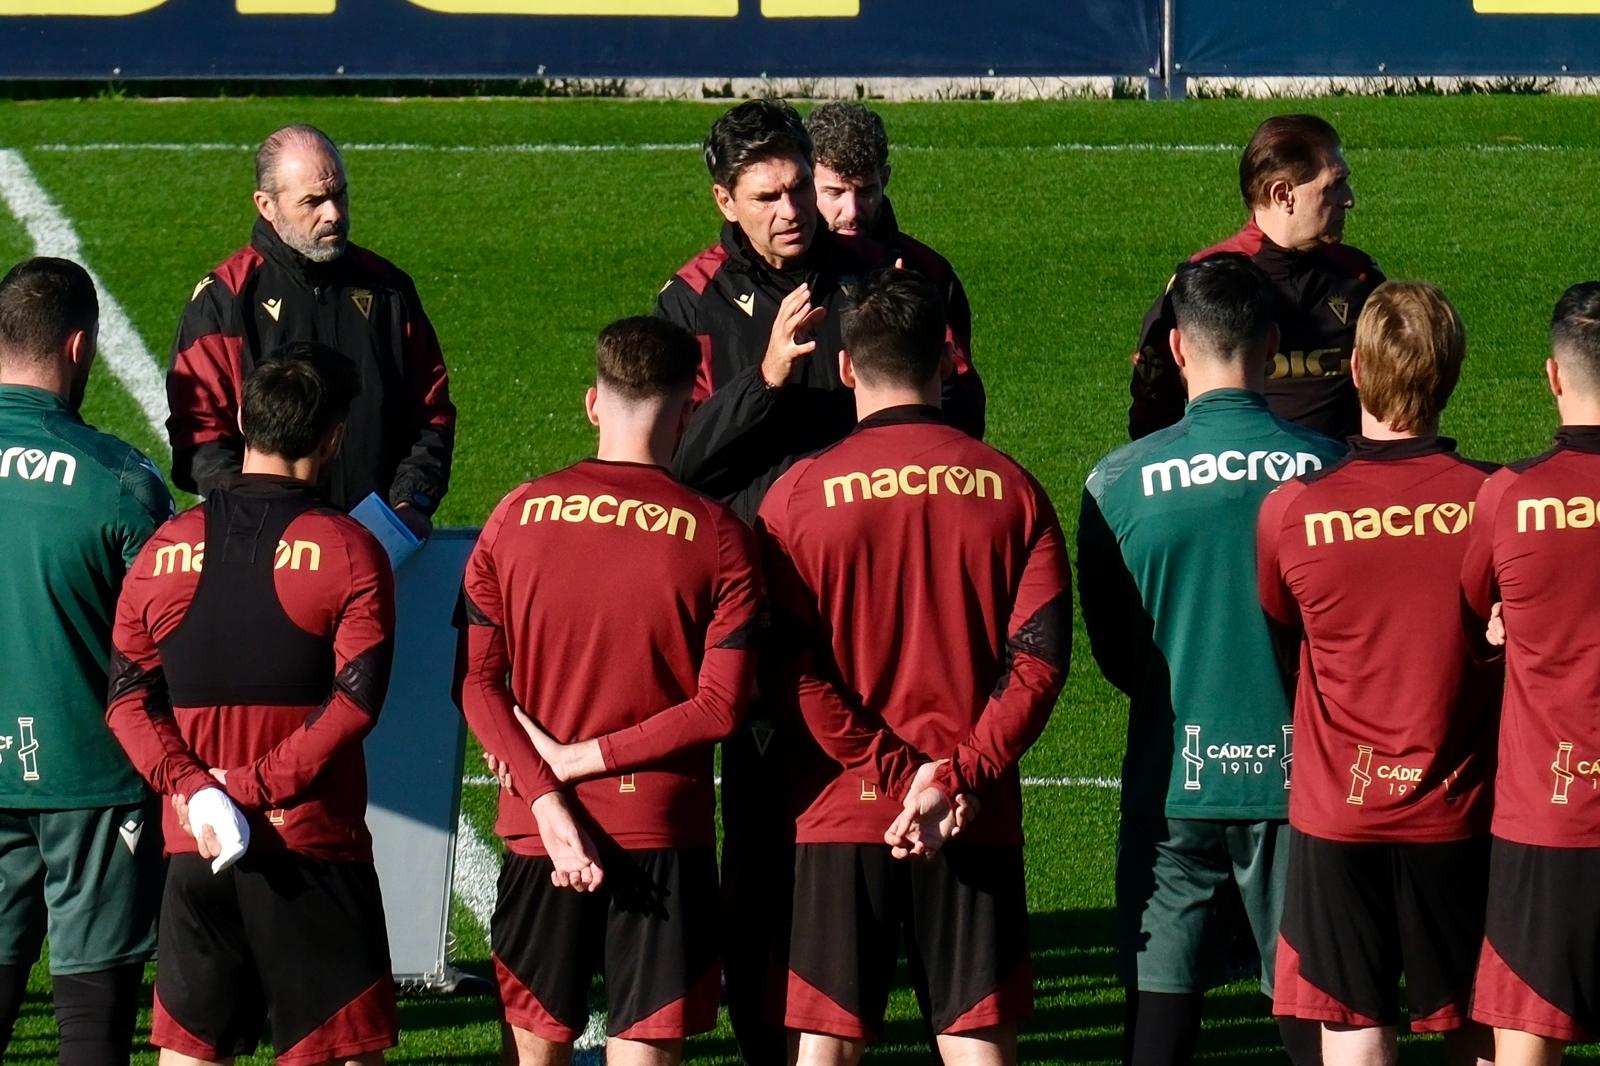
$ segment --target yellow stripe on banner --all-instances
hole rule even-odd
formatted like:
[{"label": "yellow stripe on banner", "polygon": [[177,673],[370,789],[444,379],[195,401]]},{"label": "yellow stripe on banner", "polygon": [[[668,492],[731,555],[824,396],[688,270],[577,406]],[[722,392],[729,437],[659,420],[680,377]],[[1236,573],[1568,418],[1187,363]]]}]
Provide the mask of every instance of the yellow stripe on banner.
[{"label": "yellow stripe on banner", "polygon": [[563,16],[617,16],[736,17],[739,0],[408,0],[415,6],[434,11],[449,14]]},{"label": "yellow stripe on banner", "polygon": [[1481,14],[1567,15],[1600,14],[1600,0],[1474,0],[1474,11]]},{"label": "yellow stripe on banner", "polygon": [[773,18],[846,17],[857,17],[860,13],[860,0],[761,0],[761,12],[764,17]]},{"label": "yellow stripe on banner", "polygon": [[250,15],[326,15],[335,13],[337,0],[236,0],[236,9],[239,14]]},{"label": "yellow stripe on banner", "polygon": [[116,17],[138,14],[162,6],[167,0],[0,0],[0,16],[83,16]]}]

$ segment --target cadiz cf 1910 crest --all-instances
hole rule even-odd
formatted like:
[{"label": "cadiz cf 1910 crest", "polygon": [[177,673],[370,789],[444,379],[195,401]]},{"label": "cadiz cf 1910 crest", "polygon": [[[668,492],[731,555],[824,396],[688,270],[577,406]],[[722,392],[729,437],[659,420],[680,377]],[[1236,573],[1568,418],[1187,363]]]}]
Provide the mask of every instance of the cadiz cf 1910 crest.
[{"label": "cadiz cf 1910 crest", "polygon": [[1350,307],[1348,299],[1338,296],[1332,296],[1327,301],[1329,309],[1342,325],[1347,325]]}]

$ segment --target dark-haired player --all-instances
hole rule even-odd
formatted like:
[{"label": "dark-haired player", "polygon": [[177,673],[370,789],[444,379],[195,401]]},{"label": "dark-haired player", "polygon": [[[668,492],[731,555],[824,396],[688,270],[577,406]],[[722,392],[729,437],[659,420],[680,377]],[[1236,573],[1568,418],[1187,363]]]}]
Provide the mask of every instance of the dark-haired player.
[{"label": "dark-haired player", "polygon": [[[980,1064],[1016,1062],[1016,1025],[1032,1012],[1018,761],[1043,730],[1068,669],[1071,634],[1070,576],[1062,532],[1043,488],[1013,460],[948,424],[939,409],[941,379],[952,362],[936,288],[915,272],[891,269],[870,276],[844,320],[838,374],[853,394],[860,423],[843,442],[796,463],[767,494],[757,522],[772,587],[780,703],[797,704],[818,750],[800,756],[789,800],[797,812],[794,922],[789,956],[786,1018],[801,1064],[854,1064],[881,1028],[903,932],[944,1062]],[[959,804],[978,799],[982,813],[951,843]]]},{"label": "dark-haired player", "polygon": [[1258,588],[1264,609],[1299,645],[1288,891],[1276,961],[1275,1012],[1321,1023],[1325,1066],[1363,1066],[1396,1061],[1402,970],[1413,1031],[1444,1032],[1452,1061],[1489,1057],[1488,1033],[1467,1018],[1483,923],[1499,673],[1475,666],[1461,621],[1459,579],[1475,497],[1494,467],[1462,458],[1437,429],[1466,353],[1465,333],[1455,309],[1437,288],[1423,283],[1386,282],[1371,294],[1358,321],[1351,375],[1362,404],[1362,430],[1345,460],[1282,486],[1266,498],[1257,521]]},{"label": "dark-haired player", "polygon": [[[1384,279],[1375,262],[1363,252],[1342,243],[1346,214],[1356,203],[1337,132],[1323,118],[1294,114],[1271,117],[1255,129],[1239,163],[1240,190],[1251,219],[1234,237],[1193,255],[1192,262],[1226,251],[1250,256],[1272,281],[1277,299],[1275,317],[1281,339],[1268,367],[1265,393],[1272,411],[1283,418],[1340,440],[1359,431],[1359,407],[1348,375],[1354,328],[1367,295]],[[1174,323],[1171,299],[1164,293],[1146,315],[1134,359],[1128,429],[1133,440],[1177,422],[1184,413],[1185,387],[1167,340]]]},{"label": "dark-haired player", "polygon": [[892,255],[933,282],[941,294],[954,345],[954,379],[950,387],[968,392],[964,402],[978,417],[977,435],[982,437],[982,386],[971,365],[971,311],[966,292],[950,261],[933,249],[902,231],[886,191],[891,175],[887,134],[881,117],[857,101],[829,101],[812,108],[804,123],[813,145],[818,209],[831,232],[851,236],[864,235],[887,247]]},{"label": "dark-haired player", "polygon": [[[336,451],[357,382],[346,359],[326,347],[302,341],[282,348],[246,378],[242,398],[243,472],[217,485],[203,503],[164,525],[139,554],[118,605],[108,719],[114,732],[150,785],[173,801],[162,826],[171,862],[161,914],[152,1040],[165,1066],[225,1063],[254,1050],[268,1019],[278,1062],[290,1066],[335,1063],[377,1064],[396,1040],[395,1000],[383,911],[364,814],[367,796],[362,740],[375,724],[389,680],[394,624],[393,584],[387,556],[364,527],[321,502],[313,486]],[[248,849],[228,848],[227,824],[244,821]]]},{"label": "dark-haired player", "polygon": [[1540,456],[1510,465],[1492,476],[1478,493],[1462,578],[1465,600],[1480,620],[1489,620],[1502,603],[1506,679],[1495,790],[1486,928],[1471,1016],[1495,1028],[1495,1061],[1508,1066],[1552,1066],[1571,1042],[1593,1040],[1600,1030],[1600,909],[1593,887],[1600,878],[1600,720],[1595,711],[1600,685],[1600,646],[1587,622],[1600,595],[1596,485],[1600,483],[1600,282],[1588,282],[1569,288],[1555,307],[1546,375],[1562,422],[1554,448]]},{"label": "dark-haired player", "polygon": [[163,867],[151,795],[105,726],[103,714],[115,597],[139,549],[173,509],[165,486],[150,461],[130,445],[86,426],[77,412],[95,355],[98,304],[93,282],[83,268],[64,259],[36,258],[15,265],[0,282],[0,578],[0,848],[0,1058],[5,1053],[42,940],[47,934],[61,1064],[127,1064],[143,965],[153,949]]},{"label": "dark-haired player", "polygon": [[[1325,466],[1344,454],[1344,446],[1273,416],[1260,389],[1277,339],[1271,282],[1244,256],[1223,254],[1180,267],[1169,290],[1176,322],[1168,340],[1192,400],[1176,426],[1115,450],[1089,472],[1082,498],[1078,536],[1080,598],[1093,653],[1108,681],[1131,697],[1116,876],[1121,976],[1127,993],[1126,1061],[1136,1066],[1187,1063],[1199,1034],[1204,991],[1219,983],[1234,911],[1227,904],[1235,884],[1263,961],[1262,989],[1271,994],[1272,967],[1283,900],[1293,726],[1273,644],[1256,595],[1254,537],[1259,503],[1277,483]],[[1314,1025],[1280,1022],[1296,1063],[1315,1062],[1319,1040]]]},{"label": "dark-haired player", "polygon": [[[684,265],[658,295],[656,313],[695,335],[701,349],[694,394],[697,406],[674,459],[674,471],[690,486],[726,502],[747,522],[753,519],[764,493],[794,458],[841,440],[855,424],[850,394],[839,379],[835,356],[842,345],[841,318],[848,304],[843,282],[892,261],[888,251],[868,238],[834,235],[818,219],[810,139],[796,110],[782,101],[764,99],[742,102],[719,116],[706,137],[704,156],[712,181],[711,194],[724,221],[720,240]],[[730,1020],[751,1066],[775,1066],[786,1059],[786,1039],[781,1027],[763,1023],[769,1000],[780,996],[788,923],[772,906],[793,870],[792,841],[784,839],[788,736],[784,726],[757,701],[750,709],[747,724],[724,745],[722,762],[724,963],[728,976]],[[982,431],[982,393],[966,388],[978,379],[971,373],[952,386],[946,414],[971,433]]]},{"label": "dark-haired player", "polygon": [[564,1062],[588,1018],[587,993],[592,973],[603,969],[608,996],[608,1063],[669,1066],[682,1058],[683,1038],[714,1027],[719,990],[712,746],[738,725],[752,685],[759,593],[753,535],[729,508],[681,486],[665,468],[690,412],[699,347],[688,333],[658,318],[630,318],[611,324],[598,337],[596,382],[585,397],[585,412],[599,431],[598,455],[509,492],[493,512],[468,563],[464,587],[462,709],[487,752],[507,768],[497,827],[509,845],[490,935],[506,1014],[521,1066]]}]

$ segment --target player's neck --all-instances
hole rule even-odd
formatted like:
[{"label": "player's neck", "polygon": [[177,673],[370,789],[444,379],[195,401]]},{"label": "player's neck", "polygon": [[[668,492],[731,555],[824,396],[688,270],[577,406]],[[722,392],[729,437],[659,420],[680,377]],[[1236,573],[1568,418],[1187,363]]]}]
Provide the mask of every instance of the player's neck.
[{"label": "player's neck", "polygon": [[1405,440],[1438,435],[1438,425],[1437,420],[1416,430],[1408,429],[1398,429],[1379,419],[1362,407],[1361,414],[1361,435],[1369,440],[1386,441]]},{"label": "player's neck", "polygon": [[917,405],[938,407],[940,403],[941,383],[937,379],[924,387],[898,386],[884,387],[863,385],[858,382],[854,390],[857,420],[862,421],[881,411],[895,407]]},{"label": "player's neck", "polygon": [[1190,403],[1210,393],[1225,390],[1244,390],[1257,393],[1264,392],[1264,375],[1253,375],[1240,366],[1226,365],[1199,367],[1192,362],[1185,369],[1185,378]]},{"label": "player's neck", "polygon": [[290,478],[310,484],[316,484],[321,472],[321,465],[316,456],[309,456],[294,460],[253,450],[247,447],[245,451],[241,470],[242,474],[256,474]]},{"label": "player's neck", "polygon": [[11,385],[31,387],[53,394],[64,399],[69,395],[69,383],[65,371],[60,367],[36,366],[26,363],[10,364],[0,360],[0,385]]},{"label": "player's neck", "polygon": [[1568,390],[1558,397],[1557,404],[1562,426],[1591,426],[1600,425],[1600,398],[1591,398],[1579,396]]},{"label": "player's neck", "polygon": [[602,422],[596,456],[601,461],[645,464],[668,467],[675,447],[677,435],[672,426],[661,424],[643,427],[637,425],[613,426]]},{"label": "player's neck", "polygon": [[1257,209],[1253,214],[1253,222],[1273,244],[1290,251],[1306,251],[1317,242],[1301,246],[1293,231],[1292,219],[1288,216],[1280,214],[1274,211]]}]

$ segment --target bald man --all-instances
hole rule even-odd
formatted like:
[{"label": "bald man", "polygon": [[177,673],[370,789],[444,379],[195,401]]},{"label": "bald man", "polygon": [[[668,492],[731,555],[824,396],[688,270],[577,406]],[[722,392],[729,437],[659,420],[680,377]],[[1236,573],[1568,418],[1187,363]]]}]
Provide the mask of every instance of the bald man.
[{"label": "bald man", "polygon": [[294,341],[316,341],[333,347],[353,362],[360,384],[340,453],[326,471],[321,488],[331,504],[346,511],[376,492],[420,538],[431,532],[431,518],[448,488],[456,418],[440,346],[410,277],[387,260],[349,241],[350,217],[348,185],[343,161],[332,139],[313,126],[291,125],[273,132],[256,151],[254,205],[258,216],[249,243],[196,283],[179,327],[167,380],[174,483],[205,495],[239,473],[244,451],[237,417],[244,378],[267,354]]}]

